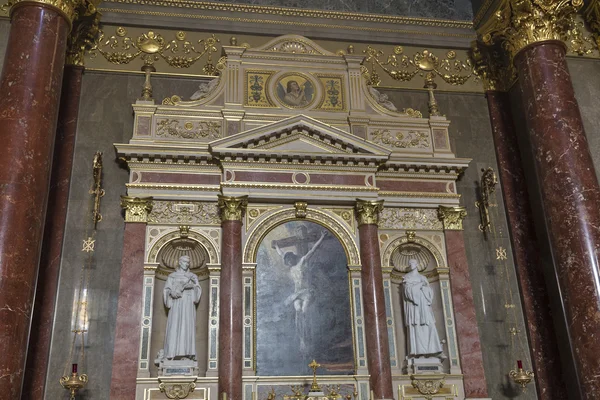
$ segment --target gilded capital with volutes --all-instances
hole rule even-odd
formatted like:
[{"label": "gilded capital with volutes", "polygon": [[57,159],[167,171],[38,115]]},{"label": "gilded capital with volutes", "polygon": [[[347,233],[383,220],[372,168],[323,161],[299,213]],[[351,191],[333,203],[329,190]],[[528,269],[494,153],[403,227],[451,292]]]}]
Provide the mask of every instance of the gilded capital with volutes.
[{"label": "gilded capital with volutes", "polygon": [[8,8],[10,16],[16,8],[26,5],[33,5],[38,4],[53,9],[60,14],[66,19],[70,26],[72,26],[73,22],[79,17],[87,14],[96,12],[96,7],[100,2],[100,0],[9,0],[2,8]]},{"label": "gilded capital with volutes", "polygon": [[377,225],[379,220],[379,215],[383,208],[383,200],[373,201],[369,201],[357,199],[355,208],[358,224],[359,226],[367,224],[373,224]]},{"label": "gilded capital with volutes", "polygon": [[149,213],[152,211],[153,206],[152,197],[145,197],[141,198],[139,197],[121,196],[121,206],[125,211],[125,222],[140,222],[147,223]]},{"label": "gilded capital with volutes", "polygon": [[242,221],[248,202],[247,196],[235,197],[230,197],[219,195],[218,198],[218,205],[220,210],[221,216],[221,221]]},{"label": "gilded capital with volutes", "polygon": [[439,206],[438,211],[438,218],[442,221],[444,230],[463,230],[463,219],[466,217],[467,213],[466,209],[463,207],[453,207]]},{"label": "gilded capital with volutes", "polygon": [[487,45],[501,43],[504,48],[508,50],[511,60],[525,47],[535,43],[550,41],[564,41],[568,32],[574,23],[574,17],[577,11],[583,4],[583,0],[502,0],[496,10],[491,16],[477,31],[480,40]]}]

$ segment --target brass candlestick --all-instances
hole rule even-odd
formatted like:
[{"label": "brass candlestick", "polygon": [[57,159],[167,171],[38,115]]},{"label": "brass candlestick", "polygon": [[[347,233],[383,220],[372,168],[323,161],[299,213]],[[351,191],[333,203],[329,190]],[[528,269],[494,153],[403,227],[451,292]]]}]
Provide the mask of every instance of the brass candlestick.
[{"label": "brass candlestick", "polygon": [[66,389],[70,391],[70,400],[74,400],[78,390],[83,388],[87,384],[88,380],[88,376],[86,374],[78,375],[77,370],[77,364],[73,364],[72,369],[71,375],[66,375],[60,378],[60,384]]},{"label": "brass candlestick", "polygon": [[510,370],[509,374],[513,380],[521,387],[524,393],[528,384],[533,380],[534,374],[532,371],[523,370],[521,360],[517,361],[518,366],[518,370]]}]

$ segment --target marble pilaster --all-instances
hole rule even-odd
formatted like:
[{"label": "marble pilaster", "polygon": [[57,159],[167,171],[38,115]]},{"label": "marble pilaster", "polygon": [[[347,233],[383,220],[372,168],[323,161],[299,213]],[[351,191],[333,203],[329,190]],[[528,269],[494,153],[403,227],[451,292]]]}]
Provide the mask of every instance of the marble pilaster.
[{"label": "marble pilaster", "polygon": [[509,223],[517,272],[531,349],[532,365],[536,383],[537,395],[540,400],[567,399],[567,391],[563,377],[557,340],[553,326],[549,295],[546,286],[540,258],[538,245],[524,172],[519,150],[508,94],[504,92],[490,90],[486,92],[494,141],[499,168],[499,175]]},{"label": "marble pilaster", "polygon": [[242,257],[241,237],[242,231],[242,220],[247,204],[246,196],[238,198],[219,196],[219,206],[221,210],[222,228],[220,289],[219,308],[219,324],[218,369],[219,373],[218,394],[219,400],[225,392],[228,399],[242,399],[243,344]]},{"label": "marble pilaster", "polygon": [[356,206],[357,219],[359,224],[361,271],[365,326],[365,336],[368,368],[370,376],[370,385],[375,399],[393,399],[393,392],[386,313],[380,250],[378,234],[378,217],[383,205],[383,201],[364,201],[358,200]]},{"label": "marble pilaster", "polygon": [[4,355],[0,360],[0,391],[6,398],[20,398],[26,360],[27,344],[44,226],[53,149],[69,22],[56,8],[42,6],[34,1],[13,6],[11,12],[12,20],[0,84],[0,137],[4,156],[0,161],[0,274],[0,353]]},{"label": "marble pilaster", "polygon": [[466,215],[465,209],[460,207],[439,207],[439,216],[443,223],[448,266],[450,273],[451,291],[455,317],[461,367],[463,375],[465,395],[467,399],[484,398],[488,397],[487,387],[478,328],[466,252],[465,243],[462,227],[462,220]]},{"label": "marble pilaster", "polygon": [[600,240],[600,189],[585,134],[582,120],[567,67],[564,44],[557,41],[545,41],[531,44],[520,51],[515,59],[520,77],[519,81],[530,139],[536,167],[535,172],[540,189],[544,212],[566,316],[568,320],[568,329],[581,390],[585,398],[595,399],[600,391],[600,359],[596,355],[600,350],[600,343],[591,332],[598,332],[600,328],[600,287],[597,283],[598,275]]},{"label": "marble pilaster", "polygon": [[122,206],[125,210],[125,226],[121,268],[113,355],[110,397],[116,399],[135,399],[140,341],[141,320],[143,299],[144,265],[146,225],[147,216],[152,207],[152,198],[135,198],[122,196]]}]

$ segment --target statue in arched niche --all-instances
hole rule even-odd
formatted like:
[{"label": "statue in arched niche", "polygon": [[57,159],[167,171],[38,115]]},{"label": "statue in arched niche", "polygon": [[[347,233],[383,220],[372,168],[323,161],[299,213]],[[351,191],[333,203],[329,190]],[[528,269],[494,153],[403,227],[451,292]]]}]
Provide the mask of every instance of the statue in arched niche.
[{"label": "statue in arched niche", "polygon": [[443,351],[435,324],[435,318],[432,306],[434,293],[426,277],[422,275],[418,272],[418,261],[415,259],[409,259],[408,264],[408,271],[403,278],[404,321],[407,328],[408,344],[408,356],[413,358],[423,356],[429,357],[441,355]]}]

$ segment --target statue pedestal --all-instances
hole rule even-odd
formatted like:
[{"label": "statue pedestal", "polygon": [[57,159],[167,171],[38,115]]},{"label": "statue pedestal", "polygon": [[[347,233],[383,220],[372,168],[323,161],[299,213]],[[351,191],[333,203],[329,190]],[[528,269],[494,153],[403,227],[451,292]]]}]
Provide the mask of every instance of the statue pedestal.
[{"label": "statue pedestal", "polygon": [[406,362],[406,370],[407,374],[443,374],[443,367],[440,359],[436,357],[407,357]]},{"label": "statue pedestal", "polygon": [[161,360],[159,366],[159,376],[198,376],[198,366],[197,361],[191,360]]}]

